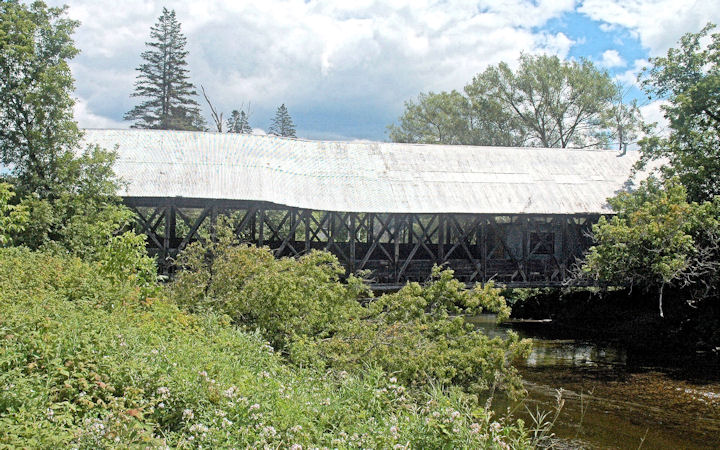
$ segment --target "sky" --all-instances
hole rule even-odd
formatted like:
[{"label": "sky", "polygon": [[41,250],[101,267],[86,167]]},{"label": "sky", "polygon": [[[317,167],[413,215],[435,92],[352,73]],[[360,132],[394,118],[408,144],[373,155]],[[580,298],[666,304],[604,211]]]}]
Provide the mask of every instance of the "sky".
[{"label": "sky", "polygon": [[[71,65],[76,82],[75,118],[83,128],[127,128],[131,123],[121,119],[139,100],[130,96],[150,29],[165,8],[174,9],[188,42],[188,70],[199,93],[202,84],[216,108],[227,116],[234,108],[250,111],[250,123],[259,134],[268,128],[277,107],[284,102],[296,125],[298,138],[337,140],[387,140],[387,126],[399,118],[405,101],[416,98],[420,92],[461,89],[486,67],[504,61],[514,66],[521,53],[557,55],[562,58],[588,58],[629,87],[629,96],[639,98],[646,121],[662,121],[660,102],[648,100],[637,87],[637,75],[650,57],[662,55],[686,32],[697,32],[709,21],[720,24],[720,0],[507,0],[501,1],[355,0],[351,1],[253,0],[156,1],[152,0],[49,0],[50,5],[68,4],[68,16],[82,21],[74,37],[80,52]],[[209,123],[211,114],[204,100],[197,98]]]}]

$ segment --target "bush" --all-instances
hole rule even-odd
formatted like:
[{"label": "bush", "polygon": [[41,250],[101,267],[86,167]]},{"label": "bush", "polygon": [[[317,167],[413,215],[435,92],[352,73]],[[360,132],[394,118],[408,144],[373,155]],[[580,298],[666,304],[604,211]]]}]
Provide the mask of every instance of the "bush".
[{"label": "bush", "polygon": [[215,314],[198,315],[184,312],[163,298],[145,302],[128,301],[128,292],[133,292],[131,279],[106,277],[97,267],[74,258],[48,255],[23,249],[0,249],[0,391],[0,447],[73,447],[77,448],[180,447],[317,447],[527,448],[532,445],[522,423],[495,422],[484,409],[476,409],[460,391],[433,388],[412,393],[380,370],[370,369],[360,374],[288,366],[258,333],[245,333],[228,324],[227,317]]},{"label": "bush", "polygon": [[720,282],[720,196],[712,202],[688,202],[686,189],[676,181],[672,180],[661,183],[653,179],[643,182],[635,192],[621,194],[608,200],[617,214],[608,220],[603,216],[593,228],[595,244],[589,251],[582,269],[584,275],[610,284],[636,286],[659,293],[660,316],[663,316],[662,300],[664,287],[683,289],[690,303],[717,295]]},{"label": "bush", "polygon": [[327,367],[359,373],[367,367],[378,367],[403,383],[413,386],[438,385],[443,386],[456,385],[474,394],[488,393],[495,388],[503,388],[514,397],[522,391],[520,379],[509,363],[529,352],[529,343],[514,336],[508,340],[490,339],[465,322],[463,315],[476,315],[486,310],[498,312],[501,318],[508,316],[509,310],[498,290],[489,285],[468,291],[453,276],[452,271],[435,269],[433,281],[426,286],[411,283],[397,293],[385,295],[362,306],[360,298],[371,299],[372,294],[365,282],[351,275],[345,283],[339,280],[344,271],[333,254],[316,251],[297,259],[287,258],[275,259],[268,249],[234,245],[228,233],[215,244],[192,244],[178,259],[181,269],[171,289],[171,297],[190,311],[213,311],[228,315],[232,321],[248,330],[259,330],[275,349],[288,357],[290,361],[303,366]]}]

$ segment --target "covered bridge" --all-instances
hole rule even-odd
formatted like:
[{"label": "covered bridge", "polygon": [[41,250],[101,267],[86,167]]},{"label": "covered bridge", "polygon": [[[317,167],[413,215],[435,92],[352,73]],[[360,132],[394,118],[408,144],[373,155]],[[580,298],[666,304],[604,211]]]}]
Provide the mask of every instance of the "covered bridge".
[{"label": "covered bridge", "polygon": [[115,170],[125,183],[120,193],[125,203],[137,213],[138,231],[147,234],[149,247],[165,271],[170,270],[172,258],[193,240],[213,238],[219,215],[225,215],[239,240],[272,248],[277,256],[297,256],[314,249],[325,249],[335,254],[348,271],[369,270],[376,287],[393,287],[411,280],[426,280],[434,263],[454,269],[457,278],[468,283],[493,280],[515,286],[548,286],[563,283],[578,258],[590,244],[586,232],[601,214],[612,213],[606,199],[626,187],[637,156],[632,152],[622,156],[613,151],[533,148],[512,148],[405,144],[359,141],[345,142],[313,141],[254,135],[150,130],[85,130],[85,141],[119,152]]}]

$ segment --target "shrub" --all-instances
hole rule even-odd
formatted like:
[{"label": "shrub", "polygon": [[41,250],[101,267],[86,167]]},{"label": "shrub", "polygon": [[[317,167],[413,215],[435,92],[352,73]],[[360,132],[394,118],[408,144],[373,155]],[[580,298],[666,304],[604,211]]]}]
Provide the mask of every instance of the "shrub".
[{"label": "shrub", "polygon": [[658,292],[660,315],[663,316],[663,290],[666,286],[684,289],[690,302],[710,298],[717,293],[720,285],[720,196],[712,202],[688,202],[686,189],[674,179],[663,183],[651,179],[643,182],[635,192],[621,194],[608,200],[618,214],[609,219],[603,218],[592,228],[596,244],[590,249],[582,269],[585,275],[611,284],[636,286]]},{"label": "shrub", "polygon": [[509,340],[491,339],[464,322],[463,314],[475,315],[487,310],[497,312],[505,318],[510,312],[498,290],[490,285],[469,290],[453,278],[453,271],[434,269],[434,280],[425,287],[413,282],[397,293],[385,295],[363,307],[358,300],[373,297],[366,283],[352,275],[343,283],[340,278],[344,271],[333,254],[316,251],[297,259],[287,258],[275,259],[269,250],[243,245],[234,245],[228,233],[224,233],[217,243],[205,245],[194,243],[180,256],[178,262],[182,268],[171,288],[171,297],[190,311],[213,311],[228,315],[233,322],[249,330],[259,330],[277,350],[299,365],[336,368],[357,373],[368,367],[378,367],[407,385],[420,386],[436,383],[442,386],[457,385],[475,394],[487,392],[495,387],[504,387],[513,396],[523,391],[520,380],[510,363],[528,351],[530,345],[514,336]]},{"label": "shrub", "polygon": [[258,333],[245,333],[228,324],[227,317],[211,313],[199,315],[183,312],[163,298],[144,303],[127,301],[127,291],[112,286],[130,282],[123,277],[110,279],[90,264],[73,257],[48,255],[23,249],[0,249],[0,412],[0,447],[124,448],[133,447],[316,447],[521,448],[532,446],[523,424],[497,422],[483,409],[476,409],[459,390],[431,388],[413,393],[378,369],[369,369],[360,374],[288,366]]}]

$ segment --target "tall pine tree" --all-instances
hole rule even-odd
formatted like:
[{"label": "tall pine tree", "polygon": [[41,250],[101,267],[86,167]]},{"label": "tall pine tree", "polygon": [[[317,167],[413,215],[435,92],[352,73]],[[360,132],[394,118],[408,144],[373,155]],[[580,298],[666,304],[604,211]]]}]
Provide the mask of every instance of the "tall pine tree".
[{"label": "tall pine tree", "polygon": [[231,133],[235,133],[252,134],[252,128],[249,124],[248,118],[247,114],[243,111],[233,110],[230,117],[226,122],[227,128],[227,132]]},{"label": "tall pine tree", "polygon": [[158,21],[151,29],[150,37],[152,41],[145,44],[151,48],[142,53],[141,58],[145,61],[136,69],[140,72],[135,83],[135,90],[131,96],[146,98],[143,102],[124,115],[125,120],[135,121],[133,128],[169,129],[180,130],[205,130],[205,122],[200,114],[199,105],[192,97],[198,94],[189,79],[186,58],[188,53],[185,49],[186,39],[182,33],[174,11],[163,8],[163,12]]},{"label": "tall pine tree", "polygon": [[296,137],[296,133],[295,126],[285,105],[283,104],[277,109],[276,114],[268,131],[272,134],[285,137]]}]

